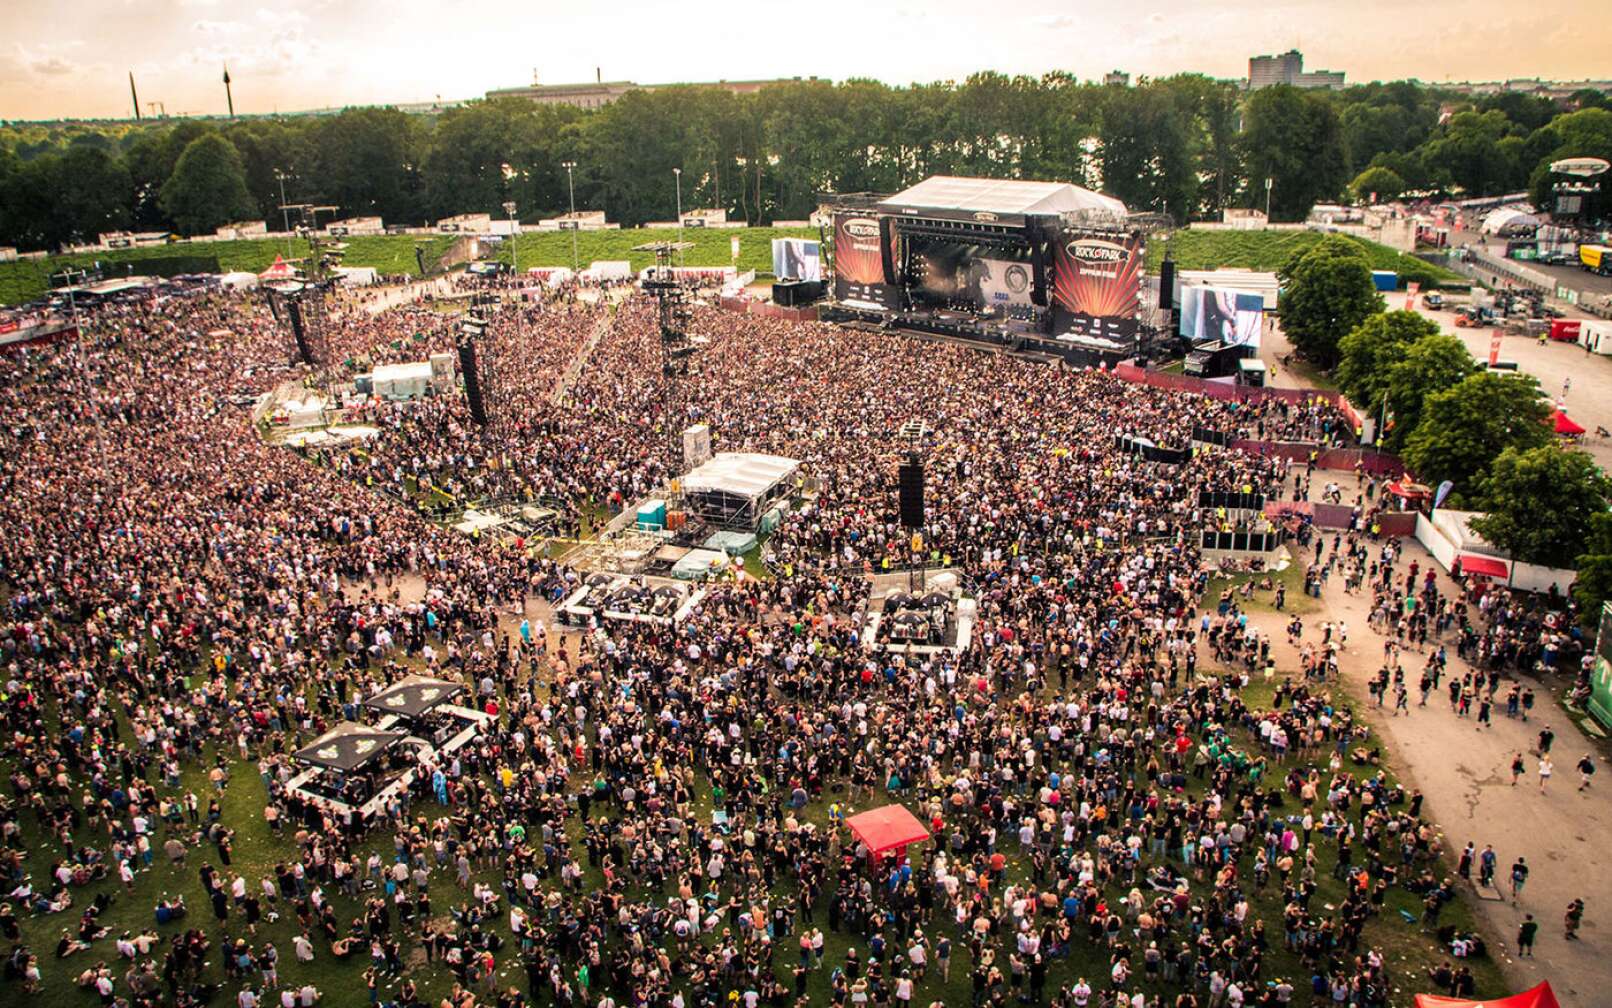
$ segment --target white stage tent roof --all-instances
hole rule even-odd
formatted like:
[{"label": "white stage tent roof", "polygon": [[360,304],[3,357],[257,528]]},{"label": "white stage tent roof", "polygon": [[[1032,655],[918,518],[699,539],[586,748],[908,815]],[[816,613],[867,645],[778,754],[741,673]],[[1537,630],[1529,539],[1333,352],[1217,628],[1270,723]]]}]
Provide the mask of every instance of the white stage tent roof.
[{"label": "white stage tent roof", "polygon": [[878,205],[881,210],[898,213],[906,208],[982,212],[1001,214],[1055,214],[1086,211],[1102,211],[1124,216],[1127,208],[1120,200],[1067,183],[1037,181],[934,176],[884,200]]},{"label": "white stage tent roof", "polygon": [[756,497],[762,495],[798,470],[800,463],[796,460],[763,453],[719,453],[706,462],[687,473],[680,482],[684,493],[724,493],[742,497]]}]

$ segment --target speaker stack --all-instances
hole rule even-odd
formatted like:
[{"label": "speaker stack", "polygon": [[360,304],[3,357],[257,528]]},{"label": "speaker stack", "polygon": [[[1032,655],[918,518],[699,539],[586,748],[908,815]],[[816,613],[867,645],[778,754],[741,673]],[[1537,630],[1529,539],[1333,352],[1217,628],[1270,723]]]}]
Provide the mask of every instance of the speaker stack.
[{"label": "speaker stack", "polygon": [[776,281],[772,288],[773,302],[779,306],[792,307],[809,305],[822,297],[824,292],[824,285],[822,281]]},{"label": "speaker stack", "polygon": [[899,466],[899,513],[901,525],[908,529],[921,529],[925,522],[925,511],[924,492],[925,474],[923,462],[918,461],[906,461]]}]

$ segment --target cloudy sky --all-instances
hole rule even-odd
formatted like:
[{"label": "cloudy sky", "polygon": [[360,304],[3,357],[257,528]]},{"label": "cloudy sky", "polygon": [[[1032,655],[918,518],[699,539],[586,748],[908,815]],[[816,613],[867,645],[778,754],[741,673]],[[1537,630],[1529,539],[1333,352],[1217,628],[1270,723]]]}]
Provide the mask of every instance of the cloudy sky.
[{"label": "cloudy sky", "polygon": [[[1155,76],[1188,69],[1226,78],[1244,75],[1248,55],[1301,48],[1308,68],[1344,70],[1351,82],[1413,76],[1428,81],[1540,76],[1559,79],[1612,78],[1612,23],[1604,0],[1351,0],[1234,0],[1208,3],[1160,0],[1134,7],[1121,1],[829,0],[759,4],[708,0],[508,3],[468,0],[85,0],[66,5],[36,0],[0,0],[0,119],[127,116],[130,108],[126,72],[134,70],[142,101],[162,101],[169,114],[224,112],[221,67],[229,63],[237,112],[264,113],[338,105],[468,98],[499,86],[590,80],[596,74],[645,83],[794,76],[871,77],[897,84],[955,78],[981,68],[1034,75],[1059,68],[1088,79],[1114,68]],[[808,27],[807,11],[822,19]]]}]

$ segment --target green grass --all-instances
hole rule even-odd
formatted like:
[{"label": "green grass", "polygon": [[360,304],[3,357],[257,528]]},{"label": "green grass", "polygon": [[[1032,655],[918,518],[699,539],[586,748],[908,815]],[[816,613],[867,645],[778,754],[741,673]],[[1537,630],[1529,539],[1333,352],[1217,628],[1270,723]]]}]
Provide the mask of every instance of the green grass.
[{"label": "green grass", "polygon": [[[132,273],[139,275],[141,261],[176,256],[217,257],[221,270],[261,272],[280,255],[295,259],[307,256],[307,243],[299,239],[248,239],[235,241],[186,242],[101,252],[51,256],[41,260],[23,260],[0,264],[0,304],[16,304],[35,299],[47,291],[49,276],[65,267],[90,268],[97,262],[107,265],[109,278],[125,274],[132,265]],[[343,240],[347,247],[342,260],[346,266],[373,267],[386,274],[419,274],[414,248],[418,244],[425,244],[428,263],[442,255],[455,239],[448,236],[355,236]]]},{"label": "green grass", "polygon": [[[1167,241],[1149,243],[1147,265],[1149,272],[1156,272],[1168,249],[1179,269],[1200,270],[1221,267],[1237,267],[1269,271],[1281,268],[1294,253],[1308,249],[1326,236],[1316,231],[1232,231],[1184,229],[1173,233]],[[1424,287],[1468,287],[1470,281],[1454,272],[1374,242],[1358,239],[1366,247],[1374,269],[1395,270],[1403,281],[1417,281]]]},{"label": "green grass", "polygon": [[[1309,615],[1322,609],[1320,601],[1304,593],[1304,566],[1295,560],[1285,570],[1270,574],[1274,581],[1287,586],[1283,612],[1287,614]],[[1210,610],[1217,608],[1221,593],[1227,589],[1239,587],[1248,582],[1262,580],[1267,573],[1212,576],[1202,598],[1202,606]],[[1274,591],[1265,591],[1256,589],[1250,599],[1235,596],[1240,608],[1246,611],[1261,612],[1274,612]]]},{"label": "green grass", "polygon": [[[0,304],[17,304],[35,299],[47,292],[49,275],[68,266],[84,268],[99,262],[110,265],[109,275],[121,275],[130,264],[137,275],[141,260],[186,255],[217,257],[222,270],[261,271],[289,249],[284,239],[249,239],[237,241],[187,242],[102,252],[50,256],[45,259],[0,263]],[[732,265],[731,238],[740,238],[739,269],[770,273],[773,237],[818,237],[816,229],[745,228],[741,229],[684,229],[682,239],[695,245],[683,253],[682,263],[693,266]],[[414,246],[424,244],[428,263],[441,256],[461,235],[387,235],[347,237],[344,265],[373,267],[385,274],[419,274]],[[678,229],[633,229],[577,233],[578,260],[583,267],[596,260],[629,260],[636,271],[654,263],[653,253],[631,251],[633,246],[651,242],[678,240]],[[572,261],[571,232],[524,233],[517,241],[521,267],[569,265]],[[294,238],[289,243],[290,259],[307,255],[307,243]],[[505,242],[496,253],[496,257],[510,262],[510,246]]]},{"label": "green grass", "polygon": [[[739,229],[683,229],[680,236],[677,228],[576,232],[577,264],[584,268],[596,260],[614,261],[628,260],[635,271],[655,263],[653,253],[632,251],[634,246],[652,242],[683,241],[695,245],[682,253],[682,263],[691,266],[732,266],[731,240],[737,236],[741,242],[738,268],[741,272],[753,269],[760,273],[771,273],[771,239],[787,237],[818,238],[818,231],[813,228],[786,228],[755,227]],[[517,240],[519,263],[523,269],[532,266],[570,266],[572,262],[572,232],[523,233]],[[510,261],[509,247],[506,242],[497,256],[503,261]]]}]

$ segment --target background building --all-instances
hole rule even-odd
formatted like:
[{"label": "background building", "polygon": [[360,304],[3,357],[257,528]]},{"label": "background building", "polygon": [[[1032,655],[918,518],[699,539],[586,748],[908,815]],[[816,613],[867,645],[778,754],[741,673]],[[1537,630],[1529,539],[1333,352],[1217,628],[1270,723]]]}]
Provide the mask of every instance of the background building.
[{"label": "background building", "polygon": [[1344,72],[1325,70],[1305,72],[1303,68],[1303,55],[1295,49],[1276,55],[1263,55],[1250,57],[1247,85],[1249,91],[1284,84],[1302,88],[1340,89],[1344,87]]}]

